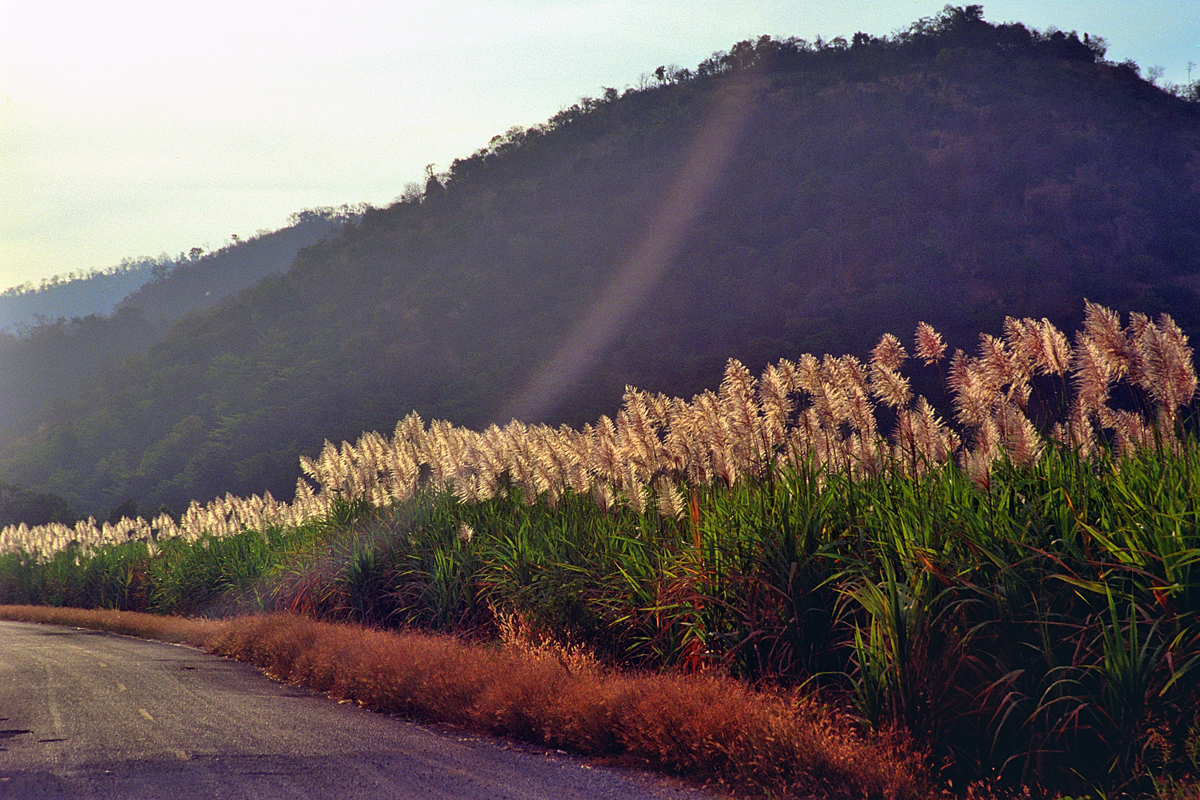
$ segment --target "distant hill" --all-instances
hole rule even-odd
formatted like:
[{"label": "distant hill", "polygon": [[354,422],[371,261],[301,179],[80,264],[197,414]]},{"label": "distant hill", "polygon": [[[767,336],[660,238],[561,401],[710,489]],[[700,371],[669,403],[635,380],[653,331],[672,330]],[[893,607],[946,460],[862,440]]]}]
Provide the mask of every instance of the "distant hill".
[{"label": "distant hill", "polygon": [[337,232],[347,221],[355,218],[361,209],[333,208],[303,211],[293,215],[287,228],[258,234],[205,254],[200,247],[172,259],[168,257],[128,259],[114,269],[45,280],[39,287],[17,287],[0,294],[0,410],[0,428],[16,427],[35,413],[74,394],[80,387],[100,378],[110,366],[145,351],[183,315],[205,311],[269,274],[286,272],[301,249]]},{"label": "distant hill", "polygon": [[887,38],[861,33],[828,41],[758,39],[739,43],[692,69],[660,69],[657,84],[581,101],[534,129],[512,129],[390,208],[369,210],[335,237],[302,250],[289,271],[270,275],[205,313],[182,318],[149,349],[0,440],[0,480],[64,496],[74,508],[102,515],[124,500],[150,511],[230,492],[289,495],[298,474],[297,456],[368,429],[387,429],[411,410],[473,427],[510,418],[579,424],[615,410],[626,383],[683,397],[718,384],[725,359],[737,357],[756,373],[768,361],[808,352],[865,353],[885,331],[908,339],[919,320],[936,326],[953,345],[973,350],[980,331],[998,333],[1005,315],[1044,317],[1072,331],[1087,299],[1120,309],[1171,313],[1193,338],[1200,330],[1200,115],[1196,85],[1169,92],[1141,78],[1136,65],[1106,63],[1100,38],[987,23],[978,6],[953,8]]},{"label": "distant hill", "polygon": [[172,267],[172,262],[164,256],[157,259],[149,258],[125,261],[117,267],[81,275],[75,274],[47,279],[36,286],[29,284],[10,288],[0,294],[0,333],[19,334],[39,325],[59,319],[111,314],[121,300],[150,280],[159,272]]},{"label": "distant hill", "polygon": [[344,223],[358,216],[364,208],[341,207],[314,209],[293,214],[287,227],[240,240],[211,253],[196,253],[191,257],[182,257],[157,279],[145,283],[120,300],[118,308],[125,310],[139,309],[151,322],[158,324],[168,323],[185,315],[212,308],[226,298],[246,288],[267,275],[287,271],[300,250],[316,243],[338,231]]},{"label": "distant hill", "polygon": [[240,291],[267,274],[286,271],[299,249],[321,240],[363,210],[345,207],[306,210],[292,215],[289,226],[273,232],[263,231],[208,253],[198,246],[173,258],[164,253],[158,257],[126,258],[120,265],[107,269],[59,276],[10,288],[0,293],[0,333],[19,334],[46,323],[77,318],[111,315],[118,307],[142,309],[148,318],[161,324],[188,313],[209,308],[228,295]]}]

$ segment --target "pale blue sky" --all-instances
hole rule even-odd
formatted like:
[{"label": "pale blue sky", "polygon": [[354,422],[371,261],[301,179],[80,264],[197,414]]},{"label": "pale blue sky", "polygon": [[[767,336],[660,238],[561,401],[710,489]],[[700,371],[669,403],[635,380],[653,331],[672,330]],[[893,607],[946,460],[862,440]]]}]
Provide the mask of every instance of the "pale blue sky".
[{"label": "pale blue sky", "polygon": [[[281,227],[291,212],[324,205],[389,203],[431,163],[442,169],[513,125],[533,125],[606,85],[624,89],[662,63],[689,67],[742,39],[765,34],[806,38],[890,34],[942,9],[938,0],[810,0],[806,2],[640,2],[636,0],[453,0],[449,2],[334,0],[164,2],[160,0],[0,0],[0,289],[56,275],[114,266],[124,258],[220,247],[231,237]],[[1160,65],[1166,82],[1186,82],[1189,61],[1200,63],[1200,8],[1194,0],[1082,3],[1077,0],[1000,0],[983,4],[985,19],[1104,36],[1111,60],[1135,59],[1145,70]]]}]

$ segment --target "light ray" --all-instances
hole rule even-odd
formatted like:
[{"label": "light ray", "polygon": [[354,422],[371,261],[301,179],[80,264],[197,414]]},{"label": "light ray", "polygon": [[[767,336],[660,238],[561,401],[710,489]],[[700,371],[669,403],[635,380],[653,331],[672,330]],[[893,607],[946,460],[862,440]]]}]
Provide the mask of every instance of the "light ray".
[{"label": "light ray", "polygon": [[630,324],[657,287],[686,238],[690,227],[702,210],[705,200],[719,181],[735,149],[761,81],[756,76],[748,75],[730,81],[721,89],[708,118],[695,140],[673,183],[627,260],[622,264],[583,317],[567,335],[557,350],[535,373],[518,395],[505,407],[499,419],[544,420]]}]

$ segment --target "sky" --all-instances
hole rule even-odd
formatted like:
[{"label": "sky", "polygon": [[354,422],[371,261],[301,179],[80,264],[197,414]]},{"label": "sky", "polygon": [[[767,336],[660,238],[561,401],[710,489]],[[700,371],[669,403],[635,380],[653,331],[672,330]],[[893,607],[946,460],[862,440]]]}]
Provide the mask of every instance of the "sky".
[{"label": "sky", "polygon": [[[170,0],[0,0],[0,289],[117,266],[124,258],[176,256],[198,246],[208,250],[286,224],[290,214],[306,209],[347,204],[388,205],[432,165],[439,172],[513,126],[534,126],[583,98],[636,85],[661,64],[688,68],[746,38],[889,35],[942,10],[945,0],[640,1],[636,0],[287,0]],[[1161,82],[1184,83],[1200,60],[1200,9],[1195,0],[997,0],[983,3],[985,20],[1103,36],[1110,61],[1136,60],[1144,72],[1161,66]]]}]

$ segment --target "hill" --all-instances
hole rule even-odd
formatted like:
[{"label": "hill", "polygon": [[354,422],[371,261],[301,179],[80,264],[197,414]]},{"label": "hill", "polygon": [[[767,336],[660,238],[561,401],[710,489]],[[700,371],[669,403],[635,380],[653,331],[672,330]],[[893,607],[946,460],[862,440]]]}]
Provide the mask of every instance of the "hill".
[{"label": "hill", "polygon": [[267,275],[286,271],[300,250],[336,232],[345,221],[354,217],[357,210],[326,208],[295,213],[286,228],[238,240],[207,254],[199,246],[172,259],[164,254],[158,258],[126,259],[119,267],[44,281],[40,287],[15,287],[0,295],[0,373],[6,377],[0,388],[0,427],[10,429],[101,378],[107,368],[145,350],[169,331],[172,323],[186,314],[203,312]]},{"label": "hill", "polygon": [[111,314],[121,300],[154,277],[158,271],[169,267],[170,260],[164,256],[158,259],[127,259],[118,266],[81,275],[76,273],[44,279],[37,287],[30,283],[9,288],[0,294],[0,332],[16,335],[55,319]]},{"label": "hill", "polygon": [[410,410],[473,427],[510,418],[579,424],[616,409],[626,383],[680,397],[718,384],[726,358],[739,358],[754,372],[767,362],[808,352],[865,353],[885,331],[907,338],[921,319],[939,328],[952,345],[972,349],[978,331],[999,331],[1005,315],[1045,317],[1065,329],[1077,329],[1086,298],[1115,308],[1169,313],[1193,336],[1200,326],[1200,104],[1142,80],[1135,65],[1107,63],[1102,39],[985,22],[978,6],[950,9],[889,38],[857,33],[850,39],[744,41],[689,70],[659,69],[657,84],[582,101],[533,129],[512,129],[388,209],[370,209],[335,237],[303,250],[287,273],[270,275],[206,313],[182,319],[153,347],[0,442],[0,479],[67,498],[76,509],[100,513],[126,500],[147,511],[226,493],[289,495],[298,473],[297,455],[369,429],[389,429]]},{"label": "hill", "polygon": [[356,218],[363,209],[344,206],[340,208],[322,208],[305,210],[291,215],[288,226],[275,231],[263,231],[246,239],[235,238],[231,244],[205,255],[196,247],[186,257],[183,253],[165,273],[146,283],[122,299],[118,305],[119,310],[138,309],[155,324],[169,323],[187,314],[213,308],[222,300],[248,287],[267,275],[286,272],[299,251],[335,234],[346,221]]}]

